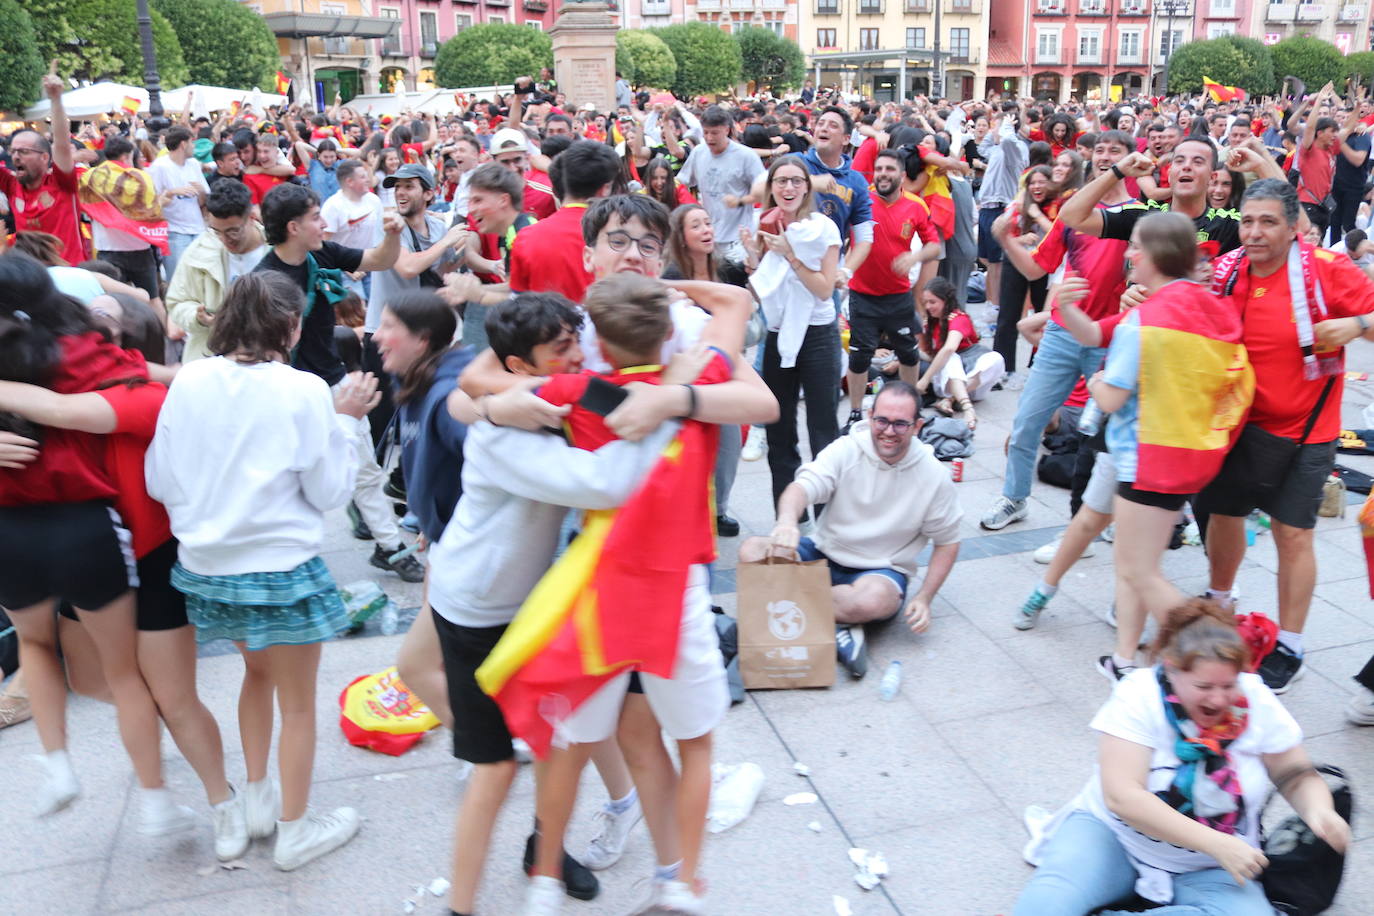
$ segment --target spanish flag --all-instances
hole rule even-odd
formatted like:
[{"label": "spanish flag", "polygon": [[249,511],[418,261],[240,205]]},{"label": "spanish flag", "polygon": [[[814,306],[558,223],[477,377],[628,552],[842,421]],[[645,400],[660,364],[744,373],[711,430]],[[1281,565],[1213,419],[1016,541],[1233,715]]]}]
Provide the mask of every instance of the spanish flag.
[{"label": "spanish flag", "polygon": [[126,95],[121,102],[121,110],[126,114],[131,117],[137,113],[141,107],[141,100],[134,96],[130,96]]},{"label": "spanish flag", "polygon": [[1255,374],[1243,345],[1241,319],[1230,305],[1197,283],[1181,280],[1166,285],[1139,306],[1140,352],[1137,488],[1172,494],[1195,494],[1217,474],[1226,455],[1241,430],[1255,392]]},{"label": "spanish flag", "polygon": [[275,74],[275,89],[277,94],[285,95],[289,92],[291,81],[282,71],[278,70]]},{"label": "spanish flag", "polygon": [[1244,102],[1247,98],[1247,93],[1242,88],[1231,86],[1222,86],[1204,75],[1203,80],[1204,89],[1211,95],[1214,102],[1219,103],[1235,100]]},{"label": "spanish flag", "polygon": [[231,118],[237,117],[241,111],[243,103],[239,100],[235,100],[230,103],[229,110],[229,114]]},{"label": "spanish flag", "polygon": [[[620,509],[589,513],[580,535],[532,591],[500,641],[476,673],[477,683],[500,705],[511,733],[524,739],[538,757],[546,757],[560,723],[617,674],[632,668],[666,678],[673,676],[686,585],[691,565],[714,560],[713,501],[710,488],[720,428],[688,420],[634,495]],[[570,422],[574,445],[593,448],[601,443],[576,434],[587,425]],[[582,382],[551,401],[575,404],[587,377]],[[574,414],[588,412],[574,405]]]}]

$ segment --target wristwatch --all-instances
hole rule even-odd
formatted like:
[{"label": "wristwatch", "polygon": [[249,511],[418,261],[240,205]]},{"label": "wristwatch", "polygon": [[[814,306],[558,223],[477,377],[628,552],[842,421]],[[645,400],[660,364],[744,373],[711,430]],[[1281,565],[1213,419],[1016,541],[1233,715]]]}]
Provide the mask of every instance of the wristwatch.
[{"label": "wristwatch", "polygon": [[1358,314],[1354,316],[1359,324],[1361,334],[1366,333],[1370,327],[1370,323],[1366,315],[1362,314]]}]

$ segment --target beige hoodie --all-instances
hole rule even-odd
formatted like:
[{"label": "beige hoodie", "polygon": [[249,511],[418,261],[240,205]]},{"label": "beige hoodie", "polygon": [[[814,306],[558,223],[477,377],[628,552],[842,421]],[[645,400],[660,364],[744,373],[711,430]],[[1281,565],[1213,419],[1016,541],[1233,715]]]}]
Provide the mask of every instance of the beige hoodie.
[{"label": "beige hoodie", "polygon": [[935,458],[931,448],[914,437],[907,452],[895,465],[884,462],[875,452],[868,420],[855,424],[848,435],[835,440],[812,461],[802,466],[795,477],[812,503],[825,503],[813,540],[819,550],[837,564],[860,569],[894,568],[910,577],[918,572],[917,558],[928,540],[938,545],[957,543],[962,512],[949,471]]}]

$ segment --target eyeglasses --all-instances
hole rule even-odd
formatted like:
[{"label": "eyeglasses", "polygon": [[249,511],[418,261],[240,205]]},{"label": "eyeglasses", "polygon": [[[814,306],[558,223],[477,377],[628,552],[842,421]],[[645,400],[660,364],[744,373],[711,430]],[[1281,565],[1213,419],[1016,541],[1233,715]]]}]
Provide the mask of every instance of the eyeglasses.
[{"label": "eyeglasses", "polygon": [[914,421],[902,420],[891,420],[885,417],[879,416],[873,416],[871,419],[873,426],[880,431],[890,429],[900,434],[904,434],[913,428],[915,424]]},{"label": "eyeglasses", "polygon": [[222,229],[211,226],[210,230],[217,236],[225,240],[241,238],[247,228],[246,224],[238,226]]},{"label": "eyeglasses", "polygon": [[809,183],[809,179],[802,176],[777,176],[772,179],[773,184],[779,186],[786,186],[790,185],[798,187],[806,187]]},{"label": "eyeglasses", "polygon": [[43,152],[40,149],[34,148],[10,147],[10,153],[13,157],[22,154],[38,154]]},{"label": "eyeglasses", "polygon": [[663,249],[663,241],[656,236],[650,235],[635,237],[623,231],[617,230],[606,233],[605,238],[606,243],[611,250],[618,253],[627,251],[632,243],[636,244],[641,255],[645,257],[657,257]]}]

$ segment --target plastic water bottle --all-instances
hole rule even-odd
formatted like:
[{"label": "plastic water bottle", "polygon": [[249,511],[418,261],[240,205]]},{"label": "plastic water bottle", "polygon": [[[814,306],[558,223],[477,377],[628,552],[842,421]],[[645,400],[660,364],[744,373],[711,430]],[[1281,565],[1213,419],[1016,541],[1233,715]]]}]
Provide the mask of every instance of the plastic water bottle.
[{"label": "plastic water bottle", "polygon": [[1104,414],[1100,406],[1090,398],[1081,411],[1078,427],[1079,432],[1086,436],[1094,436],[1101,428]]},{"label": "plastic water bottle", "polygon": [[348,634],[353,635],[362,631],[367,620],[390,605],[389,598],[377,583],[366,579],[340,587],[340,594],[345,604],[345,608],[349,618]]},{"label": "plastic water bottle", "polygon": [[379,627],[382,634],[389,636],[395,635],[398,631],[399,627],[399,618],[397,606],[392,602],[388,601],[381,611],[379,618]]},{"label": "plastic water bottle", "polygon": [[900,660],[894,660],[888,666],[880,682],[879,691],[881,700],[888,701],[894,700],[900,690],[902,675],[902,666]]}]

